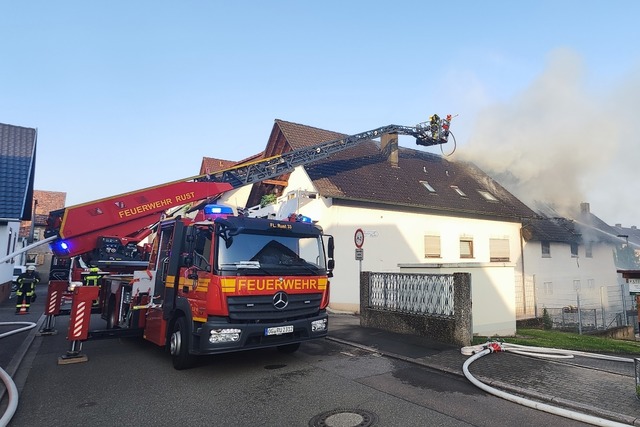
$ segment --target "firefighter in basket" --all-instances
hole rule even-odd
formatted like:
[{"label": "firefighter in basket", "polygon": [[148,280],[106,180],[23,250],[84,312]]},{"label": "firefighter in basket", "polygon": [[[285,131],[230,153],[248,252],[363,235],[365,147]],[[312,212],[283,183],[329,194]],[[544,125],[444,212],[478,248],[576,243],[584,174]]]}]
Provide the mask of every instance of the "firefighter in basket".
[{"label": "firefighter in basket", "polygon": [[20,274],[17,279],[18,287],[16,294],[17,298],[16,309],[16,314],[27,314],[29,311],[31,302],[36,300],[36,294],[35,292],[37,283],[39,282],[39,278],[35,271],[35,266],[31,265],[27,268],[25,273]]},{"label": "firefighter in basket", "polygon": [[[84,284],[87,286],[98,286],[100,278],[102,277],[100,273],[100,269],[96,267],[92,267],[89,269],[89,273],[85,276],[84,280]],[[98,306],[98,300],[94,300],[92,304],[93,308],[94,307]]]}]

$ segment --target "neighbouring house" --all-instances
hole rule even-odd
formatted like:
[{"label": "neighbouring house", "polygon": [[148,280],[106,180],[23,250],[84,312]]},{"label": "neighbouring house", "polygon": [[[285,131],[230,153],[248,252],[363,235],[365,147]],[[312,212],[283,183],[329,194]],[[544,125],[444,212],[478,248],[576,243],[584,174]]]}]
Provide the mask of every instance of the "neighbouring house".
[{"label": "neighbouring house", "polygon": [[617,265],[619,269],[640,270],[640,231],[636,226],[624,227],[620,224],[616,224],[612,228],[618,238],[620,238],[620,250],[616,253]]},{"label": "neighbouring house", "polygon": [[608,225],[591,212],[589,203],[581,203],[579,213],[573,218],[562,217],[549,208],[537,208],[540,218],[526,221],[523,225],[524,248],[524,263],[521,277],[527,308],[524,318],[542,315],[545,309],[552,318],[556,326],[571,328],[580,323],[581,328],[601,329],[624,325],[627,311],[633,304],[633,299],[618,272],[617,257],[622,241],[614,228]]},{"label": "neighbouring house", "polygon": [[[516,309],[515,272],[521,269],[521,223],[536,217],[535,213],[486,174],[470,163],[452,162],[441,156],[409,148],[398,147],[396,136],[387,135],[380,142],[368,141],[319,161],[296,168],[290,174],[252,185],[245,206],[256,216],[284,218],[294,211],[317,221],[336,241],[336,267],[331,284],[331,309],[357,313],[360,302],[359,282],[361,271],[434,273],[463,271],[472,273],[473,333],[484,335],[509,335],[515,333]],[[300,148],[343,137],[343,134],[276,119],[264,153],[265,158]],[[356,230],[363,230],[362,260],[356,259],[354,237]],[[220,200],[239,207],[239,194],[224,194]],[[265,195],[275,195],[276,204],[259,206]]]},{"label": "neighbouring house", "polygon": [[[30,243],[33,243],[44,239],[44,232],[46,228],[48,216],[50,212],[64,208],[66,201],[66,193],[52,191],[34,190],[33,201],[33,220],[23,221],[20,228],[20,237]],[[35,265],[38,272],[41,278],[48,277],[51,264],[52,253],[48,244],[34,247],[25,253],[25,261],[27,265]]]},{"label": "neighbouring house", "polygon": [[19,237],[21,221],[32,219],[33,207],[33,192],[37,139],[37,129],[0,123],[0,260],[0,302],[8,299],[10,292],[10,286],[14,265],[24,265],[27,256],[22,254],[8,259],[9,255],[26,246],[27,240]]}]

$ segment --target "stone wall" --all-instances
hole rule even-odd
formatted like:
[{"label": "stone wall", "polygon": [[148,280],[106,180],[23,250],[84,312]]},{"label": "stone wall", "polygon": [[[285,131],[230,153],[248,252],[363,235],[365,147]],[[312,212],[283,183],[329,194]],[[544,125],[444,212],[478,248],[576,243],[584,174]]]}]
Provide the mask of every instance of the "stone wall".
[{"label": "stone wall", "polygon": [[449,317],[421,315],[369,308],[370,272],[362,272],[360,278],[360,318],[361,326],[370,327],[401,333],[421,335],[436,341],[462,346],[467,346],[471,344],[472,336],[471,277],[470,273],[454,273],[454,317]]}]

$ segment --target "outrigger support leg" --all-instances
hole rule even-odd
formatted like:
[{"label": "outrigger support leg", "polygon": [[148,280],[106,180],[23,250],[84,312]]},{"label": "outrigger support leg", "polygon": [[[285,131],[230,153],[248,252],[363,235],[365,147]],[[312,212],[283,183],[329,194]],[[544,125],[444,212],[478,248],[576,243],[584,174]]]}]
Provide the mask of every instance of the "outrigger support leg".
[{"label": "outrigger support leg", "polygon": [[61,302],[63,294],[68,287],[68,281],[53,280],[48,283],[47,300],[44,313],[46,317],[44,326],[40,329],[38,334],[45,336],[57,334],[57,330],[54,329],[55,323],[55,316],[59,315],[61,311]]},{"label": "outrigger support leg", "polygon": [[65,364],[86,362],[89,358],[81,353],[82,347],[82,341],[87,340],[88,336],[92,304],[93,300],[98,299],[99,288],[95,286],[79,286],[74,289],[73,296],[71,313],[67,338],[71,343],[70,350],[64,355],[58,358],[58,364]]}]

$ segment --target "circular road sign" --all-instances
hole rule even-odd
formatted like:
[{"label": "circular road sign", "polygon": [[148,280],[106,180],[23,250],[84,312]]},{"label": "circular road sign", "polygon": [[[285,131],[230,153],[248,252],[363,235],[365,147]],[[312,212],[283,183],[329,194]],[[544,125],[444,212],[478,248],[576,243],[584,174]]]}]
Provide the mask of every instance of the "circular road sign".
[{"label": "circular road sign", "polygon": [[355,232],[354,237],[354,241],[357,248],[362,248],[364,241],[364,233],[362,229],[357,229]]}]

